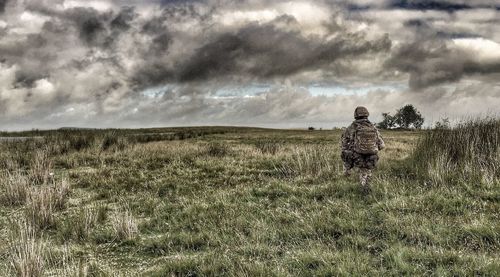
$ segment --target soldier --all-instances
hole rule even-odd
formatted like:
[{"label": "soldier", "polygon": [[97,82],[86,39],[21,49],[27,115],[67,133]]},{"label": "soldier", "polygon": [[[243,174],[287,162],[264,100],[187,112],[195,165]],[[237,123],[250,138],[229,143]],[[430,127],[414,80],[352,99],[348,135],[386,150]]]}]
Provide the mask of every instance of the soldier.
[{"label": "soldier", "polygon": [[360,174],[360,182],[362,190],[366,194],[370,192],[371,190],[369,182],[372,174],[371,172],[376,166],[379,159],[378,154],[379,150],[385,149],[385,144],[376,127],[368,120],[369,112],[365,107],[357,107],[354,113],[355,121],[342,133],[342,154],[341,156],[344,163],[344,173],[346,176],[350,176],[351,170],[355,167],[359,168]]}]

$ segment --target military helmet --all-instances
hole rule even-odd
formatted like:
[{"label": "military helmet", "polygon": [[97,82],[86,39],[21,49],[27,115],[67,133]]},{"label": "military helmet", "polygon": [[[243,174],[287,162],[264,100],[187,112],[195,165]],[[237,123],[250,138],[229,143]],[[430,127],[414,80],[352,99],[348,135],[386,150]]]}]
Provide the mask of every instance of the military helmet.
[{"label": "military helmet", "polygon": [[367,117],[369,116],[369,112],[368,109],[362,106],[360,106],[355,109],[354,116],[356,118]]}]

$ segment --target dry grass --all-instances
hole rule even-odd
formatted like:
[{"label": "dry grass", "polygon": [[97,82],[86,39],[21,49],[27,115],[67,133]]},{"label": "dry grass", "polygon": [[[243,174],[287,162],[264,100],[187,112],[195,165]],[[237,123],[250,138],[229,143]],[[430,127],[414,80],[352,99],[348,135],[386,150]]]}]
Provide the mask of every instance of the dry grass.
[{"label": "dry grass", "polygon": [[27,198],[27,203],[25,211],[25,217],[32,225],[42,230],[53,227],[55,222],[55,212],[64,209],[66,204],[70,189],[67,181],[65,180],[60,181],[51,186],[47,186],[33,187],[30,191]]},{"label": "dry grass", "polygon": [[70,248],[67,244],[62,247],[63,248],[53,249],[48,260],[48,268],[45,272],[46,276],[82,277],[101,276],[103,277],[108,276],[118,276],[111,273],[101,265],[96,262],[94,258],[86,257],[82,257],[76,254],[74,248]]},{"label": "dry grass", "polygon": [[51,258],[53,259],[57,259],[57,263],[60,264],[58,268],[52,272],[49,273],[54,276],[62,276],[81,277],[85,277],[89,276],[85,265],[81,263],[81,261],[74,258],[69,247],[65,245],[62,250]]},{"label": "dry grass", "polygon": [[0,200],[3,205],[10,206],[17,206],[25,204],[30,190],[29,179],[19,171],[15,171],[12,173],[6,173],[1,179],[2,194]]},{"label": "dry grass", "polygon": [[130,240],[134,238],[138,235],[138,226],[135,219],[130,211],[128,209],[116,215],[112,223],[113,230],[116,236],[120,240]]},{"label": "dry grass", "polygon": [[98,209],[95,207],[86,207],[81,209],[75,218],[71,222],[74,231],[74,235],[77,239],[82,240],[86,240],[89,236],[92,230],[93,230],[97,223],[99,215],[98,214]]},{"label": "dry grass", "polygon": [[216,142],[211,142],[206,146],[206,150],[205,151],[208,156],[217,157],[221,157],[225,156],[229,153],[231,149],[230,148],[227,144]]},{"label": "dry grass", "polygon": [[111,150],[119,151],[123,151],[128,145],[128,141],[124,138],[120,136],[115,132],[108,132],[110,133],[106,133],[102,139],[102,141],[100,147],[102,151]]},{"label": "dry grass", "polygon": [[50,187],[52,191],[52,199],[54,207],[57,210],[62,210],[65,208],[70,192],[70,185],[67,179],[63,178],[61,181],[53,183],[55,184],[51,186]]},{"label": "dry grass", "polygon": [[428,131],[418,143],[409,162],[413,165],[420,176],[428,176],[435,183],[440,184],[444,184],[448,182],[467,181],[482,181],[492,185],[500,179],[500,121],[495,119],[480,119],[464,122],[451,129],[437,129]]},{"label": "dry grass", "polygon": [[146,144],[140,144],[132,146],[126,156],[131,155],[135,157],[140,160],[144,160],[154,162],[161,162],[166,163],[174,161],[178,161],[183,160],[190,157],[194,157],[205,154],[207,150],[207,147],[204,147],[195,143],[182,141],[173,141],[168,143],[162,142],[154,142]]},{"label": "dry grass", "polygon": [[49,152],[46,148],[35,152],[30,166],[29,173],[32,182],[36,184],[47,184],[51,179],[53,175],[53,163],[49,156]]},{"label": "dry grass", "polygon": [[49,228],[53,226],[55,222],[55,211],[53,199],[53,190],[47,187],[43,187],[41,188],[37,188],[32,190],[29,194],[26,207],[25,214],[26,219],[34,226],[38,229],[42,229],[41,230]]},{"label": "dry grass", "polygon": [[282,148],[282,144],[278,143],[279,142],[265,141],[260,141],[255,144],[255,147],[263,154],[276,155]]},{"label": "dry grass", "polygon": [[32,277],[43,276],[46,263],[46,245],[44,241],[38,238],[35,229],[26,223],[19,223],[16,227],[17,229],[11,236],[9,244],[10,244],[10,262],[14,275],[21,277]]},{"label": "dry grass", "polygon": [[340,173],[342,169],[342,165],[340,159],[333,148],[328,146],[318,145],[311,146],[292,147],[291,154],[285,156],[285,160],[274,166],[276,170],[282,177],[295,177],[299,176],[306,177],[319,177],[321,176]]}]

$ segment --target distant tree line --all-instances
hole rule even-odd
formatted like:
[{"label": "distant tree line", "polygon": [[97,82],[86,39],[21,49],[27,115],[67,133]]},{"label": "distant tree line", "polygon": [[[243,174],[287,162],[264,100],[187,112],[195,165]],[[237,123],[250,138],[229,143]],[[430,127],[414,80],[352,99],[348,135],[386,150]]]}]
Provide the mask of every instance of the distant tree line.
[{"label": "distant tree line", "polygon": [[413,106],[413,105],[409,104],[399,108],[393,116],[389,113],[382,113],[383,119],[380,123],[376,124],[378,128],[383,129],[421,129],[424,122],[424,119],[419,111]]}]

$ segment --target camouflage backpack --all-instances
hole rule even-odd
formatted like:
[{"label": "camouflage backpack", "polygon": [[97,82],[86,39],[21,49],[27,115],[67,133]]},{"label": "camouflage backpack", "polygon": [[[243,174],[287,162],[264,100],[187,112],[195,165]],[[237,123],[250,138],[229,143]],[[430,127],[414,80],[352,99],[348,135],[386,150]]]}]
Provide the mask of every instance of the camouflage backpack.
[{"label": "camouflage backpack", "polygon": [[357,124],[355,133],[354,138],[354,151],[360,154],[368,154],[372,155],[378,153],[378,144],[377,146],[378,135],[376,129],[371,123],[368,122]]}]

